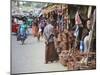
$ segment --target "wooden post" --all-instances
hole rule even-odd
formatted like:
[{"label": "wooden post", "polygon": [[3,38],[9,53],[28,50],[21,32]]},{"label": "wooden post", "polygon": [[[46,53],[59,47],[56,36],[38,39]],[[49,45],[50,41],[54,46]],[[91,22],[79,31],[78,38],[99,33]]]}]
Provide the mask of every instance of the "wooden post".
[{"label": "wooden post", "polygon": [[88,11],[87,17],[90,18],[91,17],[92,7],[93,6],[89,6]]},{"label": "wooden post", "polygon": [[95,27],[96,15],[96,10],[94,10],[92,22],[92,26],[91,33],[89,41],[88,53],[87,58],[89,57],[90,47],[91,49],[91,44],[93,36],[94,27]]}]

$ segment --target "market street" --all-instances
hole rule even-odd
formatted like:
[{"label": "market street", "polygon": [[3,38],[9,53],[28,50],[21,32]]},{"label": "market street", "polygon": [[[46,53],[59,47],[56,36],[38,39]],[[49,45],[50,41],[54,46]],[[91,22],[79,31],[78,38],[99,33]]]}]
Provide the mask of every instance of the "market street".
[{"label": "market street", "polygon": [[[80,5],[57,3],[42,2],[28,1],[12,0],[11,3],[11,50],[11,74],[35,73],[46,72],[53,72],[66,71],[85,70],[96,69],[96,6],[84,5]],[[42,37],[40,39],[40,36],[44,36]],[[16,36],[15,34],[17,34],[17,38]],[[25,43],[24,41],[25,39]],[[46,48],[45,46],[46,44]]]},{"label": "market street", "polygon": [[43,38],[41,38],[41,41],[38,41],[36,37],[35,38],[31,35],[30,34],[25,42],[25,45],[21,45],[21,42],[16,40],[16,36],[14,35],[12,35],[12,51],[11,49],[12,53],[12,72],[13,74],[18,73],[26,73],[41,72],[56,71],[60,71],[67,70],[67,67],[65,67],[61,64],[58,62],[51,63],[45,64],[45,46]]}]

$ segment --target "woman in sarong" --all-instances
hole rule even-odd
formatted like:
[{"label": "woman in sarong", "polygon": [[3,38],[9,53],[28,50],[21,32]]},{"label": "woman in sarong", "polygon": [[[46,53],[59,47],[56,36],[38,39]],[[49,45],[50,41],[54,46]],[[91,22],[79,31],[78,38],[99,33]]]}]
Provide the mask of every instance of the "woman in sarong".
[{"label": "woman in sarong", "polygon": [[32,33],[35,38],[36,36],[39,41],[40,39],[40,37],[38,24],[36,21],[34,24],[33,22],[32,29]]},{"label": "woman in sarong", "polygon": [[43,32],[44,35],[46,48],[45,53],[45,61],[46,65],[50,60],[50,62],[57,61],[58,60],[58,56],[56,50],[55,49],[54,40],[53,27],[51,24],[47,24],[45,28],[44,29],[44,34]]}]

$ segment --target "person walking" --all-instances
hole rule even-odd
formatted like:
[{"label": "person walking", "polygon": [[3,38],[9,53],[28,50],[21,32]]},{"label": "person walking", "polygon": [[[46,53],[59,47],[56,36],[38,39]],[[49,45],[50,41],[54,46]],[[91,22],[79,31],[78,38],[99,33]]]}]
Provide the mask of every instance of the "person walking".
[{"label": "person walking", "polygon": [[36,36],[39,41],[40,39],[39,28],[37,20],[34,24],[33,22],[32,29],[32,33],[35,38]]},{"label": "person walking", "polygon": [[22,22],[19,27],[18,32],[17,38],[18,42],[20,40],[22,43],[23,46],[25,40],[27,37],[27,26],[23,20],[22,21]]}]

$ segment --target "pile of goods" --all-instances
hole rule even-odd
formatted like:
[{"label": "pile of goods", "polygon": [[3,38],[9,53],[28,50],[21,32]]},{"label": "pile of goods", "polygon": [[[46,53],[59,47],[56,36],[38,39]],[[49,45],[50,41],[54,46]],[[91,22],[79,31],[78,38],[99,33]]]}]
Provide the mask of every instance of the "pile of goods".
[{"label": "pile of goods", "polygon": [[82,58],[79,54],[79,52],[78,51],[68,50],[63,50],[59,55],[59,60],[62,65],[63,63],[63,65],[68,67],[68,70],[75,70],[79,69],[80,65],[79,66],[79,62]]},{"label": "pile of goods", "polygon": [[68,70],[78,70],[83,69],[81,70],[86,69],[95,69],[96,67],[96,62],[95,57],[96,59],[95,52],[83,53],[80,52],[80,50],[78,50],[72,47],[74,47],[74,41],[75,43],[74,37],[71,32],[61,32],[63,33],[59,33],[57,38],[56,39],[55,45],[59,56],[59,61],[62,65],[67,66]]},{"label": "pile of goods", "polygon": [[55,41],[55,46],[57,50],[58,53],[60,54],[62,50],[70,50],[68,49],[72,48],[72,47],[74,43],[73,44],[74,40],[74,37],[71,32],[65,31],[66,32],[62,32],[58,34],[58,36]]}]

